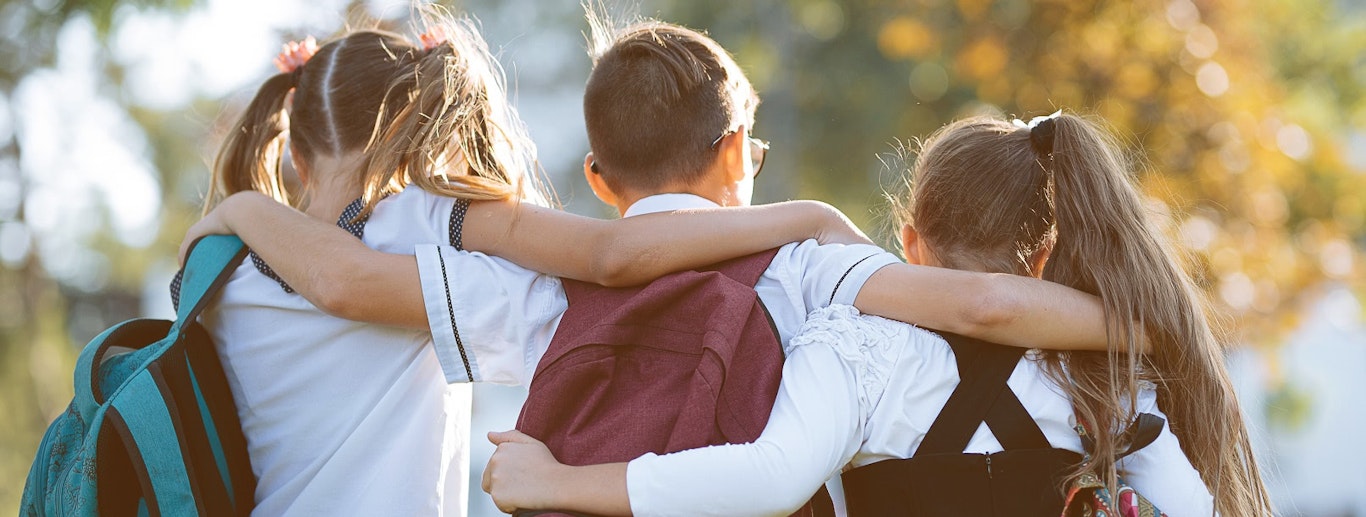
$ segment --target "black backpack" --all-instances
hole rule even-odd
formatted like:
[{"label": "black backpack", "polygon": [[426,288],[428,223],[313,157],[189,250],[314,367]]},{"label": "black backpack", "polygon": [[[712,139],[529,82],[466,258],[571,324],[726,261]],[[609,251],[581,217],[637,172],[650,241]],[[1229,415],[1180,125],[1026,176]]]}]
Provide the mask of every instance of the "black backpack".
[{"label": "black backpack", "polygon": [[[1064,505],[1065,475],[1085,459],[1074,451],[1052,448],[1041,430],[1006,382],[1026,350],[940,332],[954,351],[961,379],[912,458],[880,461],[842,474],[848,512],[850,516],[897,515],[924,517],[954,516],[1061,515]],[[1133,428],[1129,454],[1151,443],[1162,430],[1163,419],[1144,413]],[[1005,450],[988,454],[962,452],[984,421]]]}]

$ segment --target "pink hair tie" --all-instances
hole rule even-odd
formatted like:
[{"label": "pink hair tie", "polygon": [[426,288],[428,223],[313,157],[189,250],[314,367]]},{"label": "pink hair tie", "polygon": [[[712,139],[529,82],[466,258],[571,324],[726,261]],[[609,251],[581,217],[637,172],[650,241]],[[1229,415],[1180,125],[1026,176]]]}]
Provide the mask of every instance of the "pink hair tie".
[{"label": "pink hair tie", "polygon": [[444,29],[439,26],[429,28],[426,32],[419,35],[419,39],[423,47],[424,51],[429,51],[447,42],[447,36]]},{"label": "pink hair tie", "polygon": [[294,72],[304,65],[318,50],[317,42],[311,35],[300,41],[292,41],[283,45],[281,53],[274,59],[274,64],[283,73],[290,73]]}]

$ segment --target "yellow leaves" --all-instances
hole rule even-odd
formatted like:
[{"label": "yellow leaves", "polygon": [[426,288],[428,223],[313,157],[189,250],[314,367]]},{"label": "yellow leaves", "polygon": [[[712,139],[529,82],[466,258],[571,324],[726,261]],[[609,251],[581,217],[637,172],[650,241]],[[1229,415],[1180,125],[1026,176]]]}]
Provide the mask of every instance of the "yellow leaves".
[{"label": "yellow leaves", "polygon": [[1116,93],[1129,99],[1140,99],[1151,95],[1158,85],[1158,78],[1150,63],[1135,61],[1122,66],[1116,77],[1114,85]]},{"label": "yellow leaves", "polygon": [[993,0],[957,0],[957,4],[959,11],[963,16],[965,20],[971,22],[980,20],[991,6]]},{"label": "yellow leaves", "polygon": [[955,70],[960,76],[977,81],[983,81],[1001,73],[1004,69],[1009,57],[1009,53],[1000,39],[992,34],[978,39],[964,47],[957,55],[955,59]]},{"label": "yellow leaves", "polygon": [[900,16],[884,24],[878,34],[877,42],[879,49],[883,55],[891,59],[901,59],[922,58],[938,52],[940,43],[938,35],[929,27],[914,18],[907,16]]}]

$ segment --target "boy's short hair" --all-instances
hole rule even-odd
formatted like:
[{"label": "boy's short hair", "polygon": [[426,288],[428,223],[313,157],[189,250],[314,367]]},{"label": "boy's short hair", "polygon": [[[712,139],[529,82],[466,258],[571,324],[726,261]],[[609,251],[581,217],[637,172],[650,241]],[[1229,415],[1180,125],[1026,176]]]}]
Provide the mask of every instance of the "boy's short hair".
[{"label": "boy's short hair", "polygon": [[638,22],[615,32],[590,14],[593,67],[584,95],[584,113],[589,141],[599,173],[614,190],[622,187],[649,191],[673,184],[687,184],[699,179],[715,158],[712,142],[742,125],[752,126],[758,96],[730,54],[712,39],[687,27],[656,21]]}]

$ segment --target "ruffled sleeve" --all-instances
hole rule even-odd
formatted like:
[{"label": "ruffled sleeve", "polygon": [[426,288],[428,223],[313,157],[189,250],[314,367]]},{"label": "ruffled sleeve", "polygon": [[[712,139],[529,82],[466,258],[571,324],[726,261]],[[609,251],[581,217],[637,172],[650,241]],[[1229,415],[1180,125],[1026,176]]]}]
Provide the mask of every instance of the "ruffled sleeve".
[{"label": "ruffled sleeve", "polygon": [[829,347],[853,372],[857,380],[860,422],[867,422],[885,392],[891,374],[910,337],[911,326],[874,316],[863,315],[854,307],[847,305],[832,305],[811,313],[797,336],[792,339],[788,347],[789,355],[800,347],[818,345]]}]

